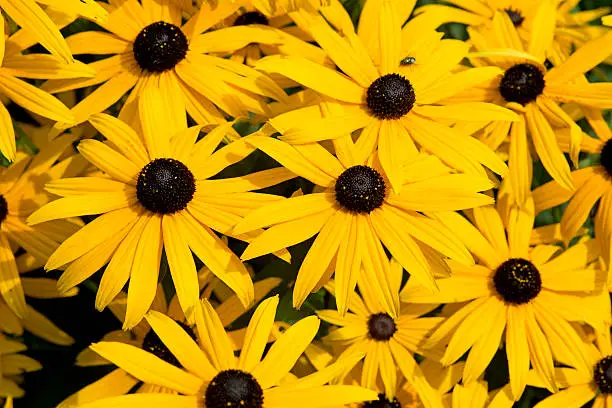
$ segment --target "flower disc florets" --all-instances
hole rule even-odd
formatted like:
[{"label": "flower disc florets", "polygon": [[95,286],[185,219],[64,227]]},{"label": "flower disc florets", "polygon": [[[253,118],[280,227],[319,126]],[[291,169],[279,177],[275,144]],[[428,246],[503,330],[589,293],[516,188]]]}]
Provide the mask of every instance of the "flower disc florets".
[{"label": "flower disc florets", "polygon": [[383,120],[394,119],[398,119],[410,112],[414,105],[416,98],[414,89],[410,81],[403,76],[395,73],[385,75],[375,80],[369,87],[367,91],[366,102],[371,113],[377,118]]},{"label": "flower disc florets", "polygon": [[594,372],[593,376],[594,380],[598,387],[601,392],[605,394],[612,394],[612,356],[607,356],[599,361],[594,368]]},{"label": "flower disc florets", "polygon": [[493,279],[495,288],[498,293],[506,303],[515,304],[523,304],[528,302],[537,296],[541,289],[542,285],[540,273],[534,265],[530,261],[519,258],[513,258],[504,262],[497,268]]},{"label": "flower disc florets", "polygon": [[373,339],[379,341],[386,341],[392,338],[395,333],[397,329],[395,322],[389,314],[385,313],[379,313],[370,316],[368,320],[368,326],[369,336]]},{"label": "flower disc florets", "polygon": [[601,165],[606,171],[609,176],[612,177],[612,138],[611,140],[606,141],[603,146],[601,151],[600,162]]},{"label": "flower disc florets", "polygon": [[212,380],[207,387],[205,394],[205,408],[263,408],[263,390],[255,378],[250,374],[240,370],[231,369],[219,372]]},{"label": "flower disc florets", "polygon": [[545,87],[544,75],[538,67],[532,64],[522,63],[513,66],[506,71],[500,83],[499,88],[501,94],[506,101],[519,103],[523,105],[536,100],[539,95],[541,95]]},{"label": "flower disc florets", "polygon": [[254,24],[265,25],[269,25],[269,20],[265,15],[260,12],[256,11],[251,11],[243,14],[237,17],[233,25],[235,26],[250,25]]},{"label": "flower disc florets", "polygon": [[188,168],[181,162],[174,159],[164,158],[160,158],[152,161],[145,166],[141,171],[138,177],[136,189],[137,191],[137,197],[141,205],[152,212],[162,214],[170,214],[185,209],[187,205],[192,199],[196,189],[194,176]]},{"label": "flower disc florets", "polygon": [[374,169],[370,167],[362,165],[357,165],[345,170],[338,178],[335,185],[336,200],[341,206],[350,211],[358,213],[369,213],[383,204],[386,191],[386,187],[385,182],[381,175]]},{"label": "flower disc florets", "polygon": [[524,21],[524,18],[519,10],[516,10],[511,8],[507,8],[504,10],[508,16],[515,27],[520,27]]},{"label": "flower disc florets", "polygon": [[185,58],[188,48],[188,42],[187,38],[180,28],[167,22],[160,21],[149,25],[140,31],[133,44],[133,52],[136,60],[141,69],[151,72],[163,72],[173,68],[181,61]]},{"label": "flower disc florets", "polygon": [[395,397],[392,401],[388,400],[384,394],[379,394],[379,400],[365,402],[362,404],[362,408],[401,408],[401,405]]}]

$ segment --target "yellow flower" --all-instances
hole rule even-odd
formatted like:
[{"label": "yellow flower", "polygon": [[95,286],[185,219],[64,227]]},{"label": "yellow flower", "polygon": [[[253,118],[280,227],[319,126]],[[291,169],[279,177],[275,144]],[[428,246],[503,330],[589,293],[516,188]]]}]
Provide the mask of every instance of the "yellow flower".
[{"label": "yellow flower", "polygon": [[292,17],[300,27],[307,27],[310,33],[327,53],[339,69],[330,68],[299,57],[274,56],[260,60],[255,67],[267,72],[280,74],[318,92],[329,100],[318,107],[302,108],[271,119],[270,123],[282,134],[282,139],[295,145],[330,139],[337,141],[356,131],[362,130],[357,142],[357,148],[361,157],[367,158],[377,146],[381,164],[395,191],[399,193],[402,185],[400,164],[417,151],[416,144],[438,156],[447,164],[459,171],[485,175],[482,165],[504,176],[507,170],[505,164],[481,142],[438,122],[438,120],[467,121],[516,120],[516,115],[508,110],[485,103],[474,103],[440,106],[440,101],[481,82],[485,82],[496,75],[490,68],[470,70],[457,74],[450,73],[466,55],[469,45],[457,40],[441,40],[442,33],[425,29],[418,23],[408,22],[402,29],[402,24],[409,17],[414,2],[375,1],[367,2],[362,13],[357,34],[340,24],[339,32],[335,31],[321,15],[301,11],[293,13]]},{"label": "yellow flower", "polygon": [[501,344],[504,331],[512,398],[518,400],[523,392],[530,364],[545,381],[546,389],[557,391],[554,372],[553,361],[574,365],[588,365],[587,356],[575,347],[581,340],[570,322],[585,322],[599,330],[604,330],[610,319],[610,308],[600,308],[601,292],[605,293],[606,272],[589,265],[598,257],[597,247],[593,239],[578,243],[563,252],[560,247],[549,245],[529,246],[534,219],[531,199],[523,211],[514,206],[499,213],[493,206],[478,208],[467,214],[474,223],[455,213],[440,214],[439,218],[452,230],[461,231],[460,238],[480,261],[476,266],[466,266],[450,261],[452,277],[437,280],[441,292],[432,295],[409,281],[402,293],[402,300],[417,303],[458,303],[456,310],[431,336],[426,347],[448,344],[441,363],[449,365],[469,351],[463,375],[463,384],[469,384],[479,379]]},{"label": "yellow flower", "polygon": [[[71,395],[59,404],[57,408],[67,408],[79,404],[89,403],[107,397],[126,394],[133,390],[137,392],[152,392],[177,393],[169,388],[143,384],[136,378],[127,373],[122,368],[116,368],[108,374]],[[173,366],[182,367],[176,358],[146,322],[143,321],[128,332],[120,330],[110,332],[103,336],[103,341],[109,341],[120,342],[133,345],[151,353]],[[156,298],[153,309],[168,316],[180,325],[185,332],[195,339],[195,334],[192,327],[185,322],[185,317],[181,310],[176,297],[166,300],[162,286],[158,284]],[[227,328],[246,312],[237,297],[234,295],[214,307],[223,327]],[[76,365],[81,367],[106,366],[113,364],[88,348],[77,355]],[[268,278],[254,283],[255,302],[259,302],[275,287],[281,282],[279,278]],[[123,322],[125,317],[127,298],[126,293],[122,292],[107,306],[119,320]],[[234,350],[240,350],[244,342],[245,330],[239,329],[228,333]],[[206,282],[212,274],[208,268],[203,268],[198,275],[200,282]],[[210,288],[200,284],[202,294],[207,292]]]},{"label": "yellow flower", "polygon": [[253,302],[253,285],[247,270],[240,260],[211,229],[247,241],[258,235],[257,231],[250,234],[234,235],[231,229],[245,213],[266,203],[277,201],[281,197],[250,192],[296,177],[284,168],[270,169],[240,177],[208,180],[226,167],[239,161],[255,150],[243,139],[214,151],[227,134],[235,134],[230,123],[218,126],[196,143],[202,126],[187,128],[172,120],[161,91],[150,87],[140,99],[141,132],[137,132],[121,121],[106,114],[94,114],[89,121],[112,143],[113,147],[96,140],[82,140],[77,149],[88,161],[107,174],[58,180],[46,185],[47,190],[62,197],[39,209],[27,219],[32,224],[74,216],[102,214],[62,243],[49,259],[45,267],[50,270],[68,265],[58,282],[61,291],[68,290],[84,280],[108,263],[97,294],[96,307],[100,310],[107,306],[129,280],[128,305],[124,328],[129,329],[139,323],[154,299],[162,250],[164,248],[181,307],[191,322],[193,307],[198,303],[198,280],[191,251],[234,291],[245,307]]},{"label": "yellow flower", "polygon": [[178,368],[149,353],[131,345],[115,342],[101,342],[90,346],[93,350],[144,383],[169,388],[182,395],[152,394],[135,394],[103,399],[89,404],[77,405],[83,408],[129,406],[147,406],[151,408],[160,408],[169,406],[194,407],[216,408],[224,407],[267,408],[285,408],[302,404],[306,400],[316,401],[316,406],[321,408],[374,399],[377,393],[359,387],[340,385],[325,385],[345,368],[343,364],[334,364],[321,371],[288,383],[282,381],[314,337],[319,327],[319,319],[312,315],[296,323],[284,332],[272,345],[263,358],[264,351],[272,329],[279,297],[265,299],[256,310],[246,330],[244,347],[239,356],[235,357],[230,340],[212,306],[205,300],[195,310],[197,342],[188,336],[180,326],[167,316],[153,311],[147,315],[147,320],[161,341],[184,368]]},{"label": "yellow flower", "polygon": [[395,317],[400,307],[388,286],[386,276],[388,264],[383,245],[420,283],[435,291],[436,285],[432,271],[439,267],[439,254],[468,263],[474,262],[454,234],[429,216],[432,212],[471,208],[491,203],[493,199],[477,192],[490,189],[493,185],[487,178],[464,174],[454,174],[434,156],[418,154],[402,164],[404,182],[401,194],[396,194],[388,188],[388,180],[381,175],[381,167],[376,155],[361,161],[352,142],[346,139],[337,149],[337,158],[317,143],[291,145],[272,138],[254,136],[248,141],[293,172],[317,185],[316,192],[302,196],[283,199],[252,212],[236,225],[234,233],[243,233],[263,227],[271,226],[265,232],[253,240],[242,255],[243,260],[251,259],[304,241],[318,234],[300,268],[294,289],[293,302],[295,307],[300,307],[310,292],[324,285],[335,271],[336,293],[338,309],[342,314],[347,310],[349,298],[360,276],[376,294],[377,301]]},{"label": "yellow flower", "polygon": [[[599,202],[594,218],[595,232],[596,239],[600,242],[601,254],[606,265],[610,265],[611,253],[612,224],[608,216],[612,210],[612,131],[599,110],[589,110],[587,116],[589,123],[595,131],[597,138],[593,138],[586,135],[582,139],[581,151],[593,154],[600,154],[599,164],[585,167],[571,173],[572,181],[576,187],[576,191],[567,191],[555,180],[536,188],[533,192],[536,213],[559,205],[569,200],[569,205],[565,210],[561,219],[560,230],[563,239],[566,244],[575,237],[589,216],[593,207]],[[561,139],[563,147],[567,145],[567,135]]]},{"label": "yellow flower", "polygon": [[[0,257],[2,261],[0,269],[0,294],[11,311],[21,319],[36,319],[39,314],[27,306],[24,295],[24,288],[20,274],[42,266],[63,240],[79,228],[79,224],[72,220],[63,220],[46,223],[33,227],[26,225],[26,218],[40,206],[48,202],[50,197],[43,189],[44,183],[62,176],[67,173],[69,175],[75,170],[67,168],[70,158],[56,164],[56,160],[70,147],[73,140],[72,135],[64,135],[33,157],[19,151],[16,160],[9,168],[3,168],[0,172]],[[46,280],[26,280],[30,293],[42,295],[46,291],[51,289]],[[16,262],[14,254],[20,247],[28,254],[20,257],[20,265]],[[18,330],[16,325],[12,331]],[[29,311],[33,314],[28,317]]]},{"label": "yellow flower", "polygon": [[[559,387],[561,391],[545,399],[536,405],[537,408],[553,408],[565,406],[570,408],[583,406],[593,400],[593,407],[606,407],[612,403],[612,354],[612,348],[609,331],[597,335],[596,345],[586,341],[574,346],[585,348],[589,364],[585,366],[569,367],[556,367],[555,372]],[[541,387],[544,382],[536,372],[530,372],[528,380],[529,385]]]},{"label": "yellow flower", "polygon": [[[215,56],[222,52],[232,52],[245,46],[246,39],[236,37],[222,30],[207,31],[213,26],[235,12],[240,5],[225,2],[212,11],[206,4],[186,23],[181,26],[181,14],[178,7],[167,2],[152,1],[141,4],[135,0],[123,1],[110,1],[108,21],[99,24],[109,32],[93,31],[81,32],[66,38],[74,54],[112,55],[89,65],[98,72],[94,78],[83,80],[69,80],[49,81],[41,87],[52,93],[95,85],[101,85],[76,105],[72,111],[78,123],[86,121],[90,115],[101,112],[128,94],[119,117],[131,125],[137,122],[138,97],[144,90],[159,85],[164,90],[166,98],[172,102],[170,108],[175,122],[186,123],[186,111],[199,124],[224,123],[223,111],[235,117],[251,112],[265,114],[265,96],[282,101],[286,96],[285,92],[266,76],[239,63]],[[71,125],[58,123],[57,128],[62,129]]]},{"label": "yellow flower", "polygon": [[569,56],[574,48],[578,48],[589,40],[598,38],[607,33],[608,29],[590,24],[611,11],[609,7],[602,7],[597,9],[573,12],[580,0],[545,0],[541,1],[525,0],[447,0],[452,6],[443,4],[427,5],[417,9],[417,13],[422,15],[421,19],[428,19],[432,27],[436,28],[443,24],[451,22],[461,23],[476,28],[488,27],[492,24],[495,14],[501,12],[507,14],[518,33],[522,42],[527,45],[532,37],[540,35],[541,31],[541,22],[538,17],[540,5],[545,4],[546,13],[555,20],[554,39],[548,46],[546,50],[547,56],[554,58],[558,56]]},{"label": "yellow flower", "polygon": [[567,113],[560,107],[560,103],[574,102],[582,108],[601,109],[612,107],[612,83],[588,83],[583,74],[593,68],[612,52],[612,32],[583,46],[562,63],[550,69],[546,69],[544,52],[552,37],[552,26],[546,26],[546,22],[551,22],[550,15],[538,13],[543,25],[541,35],[533,36],[525,49],[521,43],[517,31],[505,13],[496,13],[491,29],[482,33],[471,31],[471,38],[477,51],[468,57],[475,66],[498,67],[500,72],[486,83],[457,95],[455,100],[486,100],[505,105],[520,114],[520,121],[513,123],[493,123],[483,128],[488,145],[496,149],[509,138],[509,182],[520,205],[524,205],[531,187],[531,155],[527,138],[528,131],[535,151],[548,173],[565,188],[571,191],[574,187],[570,175],[570,168],[558,144],[557,135],[559,131],[570,130],[569,154],[573,162],[577,163],[582,135],[581,129]]},{"label": "yellow flower", "polygon": [[[423,305],[402,304],[398,316],[393,318],[393,311],[386,308],[381,308],[369,286],[362,281],[358,281],[360,296],[355,293],[349,299],[349,311],[343,316],[334,310],[321,310],[316,313],[321,319],[333,325],[328,335],[322,340],[333,347],[341,347],[342,351],[338,356],[338,362],[357,352],[365,354],[361,385],[367,388],[375,389],[379,375],[382,380],[385,397],[389,400],[394,400],[398,383],[397,373],[398,369],[403,376],[424,402],[427,408],[442,407],[441,398],[428,382],[420,367],[413,357],[413,353],[424,354],[421,348],[426,339],[443,321],[443,317],[421,317],[437,308],[439,304]],[[403,268],[397,261],[391,259],[388,278],[395,300],[398,304]],[[334,291],[333,283],[328,288]]]},{"label": "yellow flower", "polygon": [[26,346],[5,336],[0,333],[0,400],[7,398],[5,407],[12,407],[12,397],[18,398],[24,396],[24,391],[18,386],[21,381],[20,375],[26,372],[36,371],[42,368],[40,364],[36,361],[27,356],[18,353],[26,350]]}]

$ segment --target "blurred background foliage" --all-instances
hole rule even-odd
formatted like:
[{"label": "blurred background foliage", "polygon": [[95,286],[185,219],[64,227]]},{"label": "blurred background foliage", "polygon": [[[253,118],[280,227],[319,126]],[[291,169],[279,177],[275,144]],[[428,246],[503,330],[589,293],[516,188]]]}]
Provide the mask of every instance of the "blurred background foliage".
[{"label": "blurred background foliage", "polygon": [[[98,312],[93,307],[99,276],[80,285],[80,294],[71,298],[50,300],[28,299],[31,305],[44,314],[75,339],[75,343],[69,347],[56,346],[27,333],[23,338],[28,347],[27,354],[38,360],[44,367],[41,371],[26,374],[24,386],[26,397],[15,401],[15,408],[43,408],[54,407],[72,393],[98,379],[110,371],[113,367],[77,367],[73,364],[78,353],[92,343],[100,340],[104,334],[121,328],[121,324],[110,311]],[[291,287],[307,249],[311,245],[312,240],[290,248],[294,262],[290,265],[272,256],[265,256],[249,262],[256,272],[256,280],[271,277],[280,277],[284,281],[271,294],[279,294],[280,302],[277,314],[277,320],[293,323],[319,309],[334,308],[333,298],[323,291],[311,295],[300,311],[292,308]],[[220,176],[235,176],[253,171],[276,166],[274,162],[259,152],[255,152],[244,161],[233,166]],[[492,390],[507,383],[507,364],[504,353],[499,351],[485,375]],[[288,196],[299,188],[308,193],[313,187],[303,180],[293,180],[271,188],[267,192]],[[520,408],[532,407],[547,395],[547,391],[528,387],[522,399],[514,405]],[[536,221],[539,226],[559,222],[564,207],[560,206],[539,214]],[[63,30],[63,34],[67,36],[76,32],[101,28],[85,20],[79,20]],[[466,39],[466,28],[458,24],[448,24],[441,28],[449,38]],[[363,0],[342,0],[355,23],[359,18]],[[16,125],[19,146],[29,152],[35,152],[36,148],[22,130]],[[582,0],[578,7],[584,10],[612,5],[612,0]],[[534,167],[534,187],[551,179],[542,167],[537,163]],[[598,67],[598,80],[612,79],[612,66]],[[243,136],[257,129],[245,122],[235,127]],[[581,167],[598,160],[597,155],[582,155]],[[245,244],[231,239],[229,245],[238,253],[242,253]],[[243,327],[248,321],[248,314],[235,322],[234,328]],[[10,109],[12,114],[20,120],[24,112],[15,111],[14,104]],[[439,3],[439,0],[418,0],[418,5]],[[0,156],[0,165],[8,165],[7,160]],[[582,121],[583,130],[590,132],[587,125]],[[59,272],[51,272],[52,277],[59,278]],[[36,52],[45,52],[42,48],[35,47]],[[321,336],[327,330],[322,326]]]}]

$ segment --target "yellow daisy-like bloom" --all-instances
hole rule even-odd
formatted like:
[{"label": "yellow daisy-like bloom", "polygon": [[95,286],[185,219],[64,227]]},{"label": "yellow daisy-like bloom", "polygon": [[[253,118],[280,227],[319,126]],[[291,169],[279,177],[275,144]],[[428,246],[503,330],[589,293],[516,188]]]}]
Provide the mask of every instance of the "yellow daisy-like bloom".
[{"label": "yellow daisy-like bloom", "polygon": [[477,192],[490,189],[493,185],[486,177],[454,173],[434,156],[417,154],[402,164],[404,182],[401,194],[396,194],[388,188],[388,180],[381,175],[382,170],[376,154],[364,160],[357,159],[356,146],[348,139],[337,151],[337,158],[318,143],[293,145],[271,138],[255,136],[248,141],[270,156],[292,172],[314,183],[320,192],[280,200],[252,212],[236,225],[234,233],[242,233],[270,226],[265,232],[253,240],[242,255],[243,260],[251,259],[304,241],[318,234],[300,268],[293,293],[293,303],[295,307],[301,306],[308,294],[325,284],[335,271],[336,297],[339,311],[342,315],[347,309],[349,299],[360,277],[376,294],[376,298],[394,317],[398,316],[399,305],[387,282],[388,261],[383,246],[419,281],[431,290],[435,290],[436,284],[432,271],[440,267],[440,256],[437,251],[448,257],[470,264],[474,261],[456,236],[439,222],[419,212],[450,211],[484,205],[492,202],[492,198]]},{"label": "yellow daisy-like bloom", "polygon": [[138,133],[120,120],[105,114],[94,114],[89,122],[102,133],[115,148],[96,140],[83,140],[78,146],[79,152],[105,175],[63,179],[47,184],[46,189],[62,198],[45,205],[29,217],[28,222],[33,225],[50,220],[85,215],[102,214],[62,243],[44,267],[49,271],[68,265],[59,282],[60,290],[68,290],[84,280],[108,263],[96,297],[96,307],[100,310],[107,306],[129,280],[127,315],[124,324],[126,330],[139,323],[154,299],[161,256],[164,248],[181,307],[191,323],[193,318],[193,307],[198,303],[198,282],[195,264],[191,251],[237,294],[243,305],[247,306],[253,302],[253,285],[247,270],[240,260],[211,229],[247,241],[259,233],[236,235],[230,231],[244,213],[281,198],[275,196],[250,192],[296,177],[284,168],[270,169],[240,177],[209,180],[225,168],[241,160],[254,150],[243,139],[215,151],[226,134],[235,134],[230,123],[218,126],[197,142],[201,126],[186,128],[173,122],[159,90],[151,87],[140,99],[142,133]]},{"label": "yellow daisy-like bloom", "polygon": [[504,141],[510,139],[509,156],[509,182],[520,204],[524,204],[528,197],[531,185],[532,161],[527,137],[528,131],[535,151],[548,173],[569,191],[574,188],[570,174],[570,168],[558,144],[556,132],[570,129],[570,156],[573,162],[577,163],[582,135],[581,129],[567,113],[560,107],[560,103],[572,102],[584,108],[601,109],[612,107],[612,83],[588,83],[583,74],[593,68],[612,52],[612,32],[601,38],[590,42],[578,50],[562,63],[548,70],[544,65],[544,51],[552,38],[553,21],[550,16],[540,13],[539,18],[543,27],[551,23],[539,36],[532,36],[526,50],[522,45],[518,33],[506,13],[496,13],[491,29],[484,34],[471,30],[471,38],[478,52],[470,55],[470,61],[476,66],[499,67],[498,74],[484,85],[466,91],[455,97],[459,100],[486,100],[505,105],[520,114],[520,121],[512,124],[496,122],[486,126],[483,133],[487,144],[496,150]]},{"label": "yellow daisy-like bloom", "polygon": [[319,319],[312,315],[294,324],[275,341],[262,359],[273,326],[278,300],[277,296],[267,299],[257,308],[246,330],[244,346],[239,357],[235,357],[230,339],[227,335],[219,318],[208,301],[204,300],[195,312],[198,344],[172,319],[160,313],[152,311],[147,316],[147,320],[161,341],[185,369],[178,368],[149,353],[131,345],[115,342],[101,342],[90,346],[93,350],[144,383],[169,388],[182,395],[143,393],[103,399],[92,403],[77,405],[83,408],[143,406],[158,408],[170,406],[193,407],[217,408],[233,407],[256,408],[284,408],[292,406],[303,406],[306,400],[309,407],[329,407],[376,398],[376,392],[359,387],[340,385],[324,385],[341,373],[345,366],[341,364],[334,364],[323,370],[297,380],[286,383],[282,381],[314,337],[319,327]]},{"label": "yellow daisy-like bloom", "polygon": [[[612,357],[612,348],[609,331],[597,335],[596,344],[588,342],[575,345],[575,347],[582,347],[586,349],[589,365],[576,367],[556,367],[555,369],[558,385],[561,391],[547,398],[535,405],[536,408],[554,408],[562,406],[569,408],[579,408],[593,400],[593,408],[606,408],[612,406]],[[534,372],[530,372],[528,384],[538,387],[542,387],[543,380]]]},{"label": "yellow daisy-like bloom", "polygon": [[[74,118],[70,111],[61,101],[37,87],[18,78],[35,79],[55,79],[92,77],[95,73],[93,69],[79,62],[74,61],[67,63],[55,56],[47,54],[34,54],[22,55],[21,51],[26,47],[35,43],[27,39],[31,37],[19,35],[24,31],[18,29],[17,33],[8,38],[0,39],[0,93],[4,96],[27,110],[44,117],[55,121],[72,122]],[[5,106],[0,103],[0,152],[10,161],[14,161],[16,157],[15,133],[10,115]],[[4,18],[0,18],[0,32],[4,33]],[[15,1],[15,5],[25,3],[24,1]],[[1,2],[0,7],[4,7]],[[33,2],[33,6],[37,7]]]},{"label": "yellow daisy-like bloom", "polygon": [[[319,106],[302,108],[271,119],[270,123],[283,135],[282,139],[293,144],[303,144],[329,139],[337,141],[358,130],[362,130],[357,142],[358,155],[366,159],[377,146],[381,164],[395,191],[399,192],[402,186],[402,170],[400,164],[417,150],[416,144],[441,158],[445,163],[458,170],[485,175],[482,164],[500,175],[506,175],[507,167],[494,153],[481,142],[461,132],[454,131],[436,120],[515,120],[517,115],[509,111],[486,103],[474,103],[440,106],[440,101],[476,84],[486,81],[497,75],[489,68],[470,70],[454,75],[450,73],[466,55],[469,45],[457,40],[441,40],[442,33],[424,29],[419,22],[408,22],[402,29],[402,24],[409,16],[415,2],[394,2],[386,0],[375,0],[366,3],[362,13],[357,34],[340,24],[340,33],[334,30],[322,16],[304,11],[292,13],[292,17],[301,28],[305,26],[337,66],[338,71],[301,58],[280,56],[264,58],[255,67],[267,72],[280,74],[320,93],[330,101]],[[344,19],[351,20],[344,10]]]},{"label": "yellow daisy-like bloom", "polygon": [[502,12],[506,13],[516,28],[522,41],[527,45],[532,36],[537,36],[541,34],[541,27],[537,15],[541,11],[540,6],[544,3],[546,12],[555,19],[554,40],[546,51],[550,55],[570,55],[574,48],[578,48],[589,40],[597,38],[605,34],[609,29],[588,24],[597,20],[610,12],[611,7],[602,7],[597,9],[573,12],[580,0],[547,0],[543,1],[521,0],[444,0],[453,6],[444,4],[426,5],[416,10],[418,14],[423,13],[431,22],[434,28],[438,27],[443,24],[452,22],[461,23],[476,28],[486,27],[492,24],[496,12]]},{"label": "yellow daisy-like bloom", "polygon": [[18,386],[21,381],[20,375],[26,372],[37,371],[43,367],[36,361],[27,356],[18,353],[26,350],[26,346],[5,336],[0,333],[0,400],[7,398],[5,407],[12,405],[12,398],[18,398],[24,396],[24,391]]},{"label": "yellow daisy-like bloom", "polygon": [[[601,254],[606,264],[610,266],[612,235],[612,223],[608,217],[612,212],[612,131],[599,110],[590,110],[587,114],[587,119],[598,137],[596,139],[584,135],[581,146],[581,151],[593,154],[600,154],[599,164],[582,168],[571,173],[572,180],[577,189],[572,192],[565,190],[559,183],[552,181],[535,189],[533,193],[536,213],[559,205],[569,200],[569,204],[563,214],[560,225],[560,230],[563,240],[567,243],[574,238],[589,216],[593,207],[599,203],[594,219],[596,239],[601,243]],[[568,146],[565,141],[561,146]]]},{"label": "yellow daisy-like bloom", "polygon": [[464,266],[450,260],[452,277],[437,280],[441,292],[432,295],[409,281],[402,293],[402,300],[418,303],[459,303],[457,311],[432,334],[426,347],[448,344],[441,363],[450,365],[469,351],[463,375],[464,384],[469,384],[479,379],[502,342],[504,330],[509,371],[511,396],[518,401],[524,389],[530,364],[545,381],[546,389],[556,391],[553,361],[579,366],[588,366],[586,355],[574,345],[582,341],[569,322],[585,322],[599,330],[603,330],[609,320],[609,308],[600,308],[601,293],[606,281],[606,273],[598,268],[588,266],[599,256],[594,239],[579,243],[562,252],[560,247],[549,245],[530,246],[534,218],[532,200],[523,210],[513,205],[500,213],[492,206],[475,209],[470,215],[473,225],[465,218],[456,213],[438,214],[439,218],[454,231],[461,231],[460,238],[479,259],[479,264],[472,266]]},{"label": "yellow daisy-like bloom", "polygon": [[[168,107],[173,114],[172,120],[179,123],[186,123],[185,111],[199,124],[224,123],[223,111],[235,117],[243,115],[250,111],[260,114],[265,114],[265,97],[283,101],[286,93],[267,76],[241,64],[216,56],[219,52],[232,52],[245,46],[247,42],[257,42],[262,36],[255,28],[250,35],[238,38],[223,30],[207,31],[212,27],[236,11],[240,5],[225,2],[212,11],[208,5],[202,5],[198,13],[181,26],[181,10],[170,2],[149,1],[141,3],[136,0],[112,0],[110,4],[98,3],[109,10],[109,20],[99,24],[109,32],[93,31],[81,32],[66,38],[74,54],[112,55],[89,65],[97,71],[96,77],[85,80],[70,80],[48,81],[41,88],[53,93],[95,85],[101,85],[72,109],[78,123],[86,121],[90,115],[101,112],[129,93],[118,117],[133,126],[137,121],[138,98],[146,88],[159,85],[165,93],[165,97],[173,103]],[[71,125],[58,123],[57,128],[62,129]],[[269,35],[263,40],[270,41]]]},{"label": "yellow daisy-like bloom", "polygon": [[[26,225],[26,218],[40,206],[48,202],[51,197],[42,189],[46,182],[73,172],[67,167],[69,159],[56,164],[57,159],[70,147],[73,140],[72,135],[64,135],[33,157],[19,151],[16,160],[9,168],[3,168],[0,172],[0,260],[0,294],[11,311],[20,319],[37,319],[38,313],[27,306],[24,294],[24,285],[29,285],[28,291],[33,294],[43,295],[46,291],[43,287],[49,290],[48,281],[39,281],[41,286],[32,280],[21,281],[20,271],[25,272],[42,266],[63,240],[76,231],[80,226],[73,220],[63,220],[46,223],[33,227]],[[17,264],[14,254],[20,247],[28,254],[20,257],[21,261]],[[9,331],[20,331],[12,318],[5,323],[13,328]],[[31,312],[33,316],[27,316]]]},{"label": "yellow daisy-like bloom", "polygon": [[[383,384],[384,394],[387,400],[394,400],[398,383],[397,373],[398,369],[417,393],[427,408],[442,407],[440,397],[428,382],[412,353],[422,353],[421,347],[429,335],[445,320],[441,317],[421,317],[437,308],[439,304],[423,305],[414,305],[402,304],[398,316],[393,318],[393,310],[381,308],[375,298],[376,294],[369,290],[369,286],[359,281],[360,296],[355,293],[349,300],[349,311],[343,316],[334,310],[321,310],[316,313],[321,319],[339,327],[332,327],[323,341],[334,347],[340,346],[345,348],[338,356],[339,361],[357,352],[365,354],[361,380],[361,386],[375,390],[379,373]],[[388,277],[395,300],[399,304],[399,291],[401,283],[403,268],[397,261],[391,260]],[[334,285],[329,287],[334,292]]]},{"label": "yellow daisy-like bloom", "polygon": [[[173,389],[151,384],[142,384],[139,380],[120,368],[116,368],[103,377],[71,395],[59,404],[57,408],[67,408],[105,398],[127,394],[133,391],[140,393],[177,393]],[[140,348],[153,354],[173,366],[182,367],[176,358],[146,322],[143,321],[129,332],[118,330],[107,333],[102,340],[126,343]],[[152,309],[165,315],[177,322],[181,328],[195,340],[195,333],[192,327],[185,323],[185,317],[180,308],[176,296],[167,302],[162,286],[158,285],[156,297]],[[216,306],[215,310],[222,324],[225,329],[246,312],[237,297],[233,295]],[[81,367],[108,366],[113,364],[88,348],[77,355],[76,365]],[[255,283],[255,302],[259,302],[275,287],[281,282],[279,278],[268,278]],[[127,295],[122,291],[108,307],[120,321],[124,321],[127,301]],[[240,350],[244,341],[244,330],[236,330],[228,333],[234,350]],[[205,282],[212,275],[207,268],[203,268],[198,275],[200,282]],[[207,292],[206,288],[202,286],[202,292]]]}]

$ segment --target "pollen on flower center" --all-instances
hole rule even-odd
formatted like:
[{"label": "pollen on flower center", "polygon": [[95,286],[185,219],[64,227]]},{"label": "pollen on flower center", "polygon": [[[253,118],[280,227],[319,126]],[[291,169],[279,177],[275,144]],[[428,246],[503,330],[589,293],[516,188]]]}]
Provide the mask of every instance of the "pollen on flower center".
[{"label": "pollen on flower center", "polygon": [[519,103],[523,105],[536,100],[539,95],[541,95],[545,87],[544,75],[538,67],[532,64],[522,63],[513,66],[506,71],[500,83],[499,88],[501,94],[506,101]]},{"label": "pollen on flower center", "polygon": [[269,24],[269,20],[265,15],[258,11],[250,11],[252,12],[247,12],[237,17],[233,25],[235,26],[250,25],[252,24],[267,25]]},{"label": "pollen on flower center", "polygon": [[393,319],[389,314],[385,313],[378,313],[370,316],[368,320],[368,328],[370,337],[375,340],[380,341],[386,341],[390,339],[394,334],[397,330],[396,324]]},{"label": "pollen on flower center", "polygon": [[250,374],[240,370],[231,369],[219,372],[212,380],[207,387],[205,394],[205,408],[263,408],[263,391],[260,385],[254,377]]},{"label": "pollen on flower center", "polygon": [[397,398],[393,398],[391,401],[386,398],[385,394],[378,394],[378,400],[365,402],[362,404],[362,408],[401,408],[401,405]]},{"label": "pollen on flower center", "polygon": [[538,295],[541,289],[541,277],[539,271],[530,261],[519,258],[511,258],[500,265],[497,269],[493,278],[495,289],[505,302],[517,305],[527,303]]},{"label": "pollen on flower center", "polygon": [[4,221],[6,218],[8,214],[8,204],[5,197],[3,197],[5,196],[0,194],[0,223]]},{"label": "pollen on flower center", "polygon": [[601,166],[604,168],[609,176],[612,177],[612,138],[611,140],[606,141],[602,148],[601,152],[600,161]]},{"label": "pollen on flower center", "polygon": [[[142,348],[170,364],[180,368],[181,366],[178,360],[161,340],[154,330],[149,330],[143,341]],[[177,322],[190,337],[195,340],[196,336],[192,328],[181,322]]]},{"label": "pollen on flower center", "polygon": [[598,387],[601,392],[605,394],[612,394],[612,356],[607,356],[599,361],[596,365],[594,369],[594,375],[593,373],[594,380]]},{"label": "pollen on flower center", "polygon": [[152,161],[145,166],[141,171],[138,177],[136,189],[137,193],[137,197],[141,205],[152,212],[162,214],[170,214],[185,209],[187,205],[192,199],[195,192],[195,178],[189,169],[181,162],[174,159],[164,158],[160,158]]},{"label": "pollen on flower center", "polygon": [[338,178],[335,185],[336,201],[347,210],[359,213],[369,213],[382,205],[386,191],[386,186],[383,178],[376,170],[370,167],[362,165],[357,165],[345,170]]},{"label": "pollen on flower center", "polygon": [[375,80],[369,87],[367,91],[366,102],[371,113],[377,118],[383,120],[398,119],[409,113],[413,107],[416,100],[414,89],[410,81],[403,76],[395,73],[385,75]]},{"label": "pollen on flower center", "polygon": [[524,21],[524,17],[522,15],[519,10],[515,10],[511,8],[507,8],[504,10],[509,17],[511,21],[515,27],[520,27]]},{"label": "pollen on flower center", "polygon": [[160,21],[149,25],[140,31],[133,44],[133,50],[134,56],[139,66],[144,70],[157,73],[166,71],[173,68],[181,61],[185,58],[188,48],[188,42],[187,38],[180,28],[167,22]]}]

